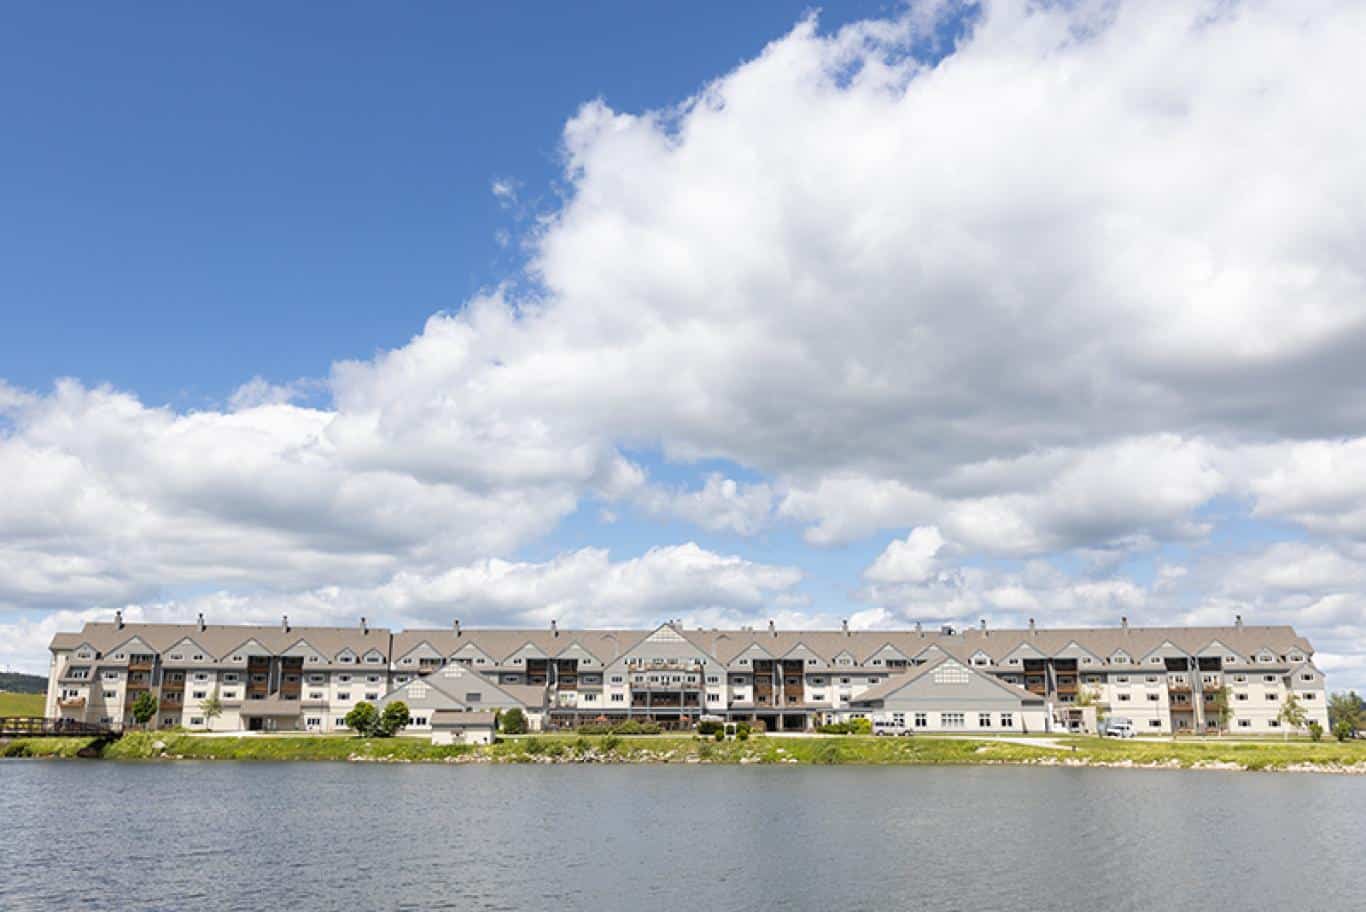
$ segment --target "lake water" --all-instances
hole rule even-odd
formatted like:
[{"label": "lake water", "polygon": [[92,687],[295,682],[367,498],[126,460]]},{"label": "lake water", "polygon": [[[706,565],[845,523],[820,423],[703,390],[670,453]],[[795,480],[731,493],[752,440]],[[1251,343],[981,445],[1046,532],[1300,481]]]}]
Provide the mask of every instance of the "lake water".
[{"label": "lake water", "polygon": [[941,768],[622,766],[480,766],[0,761],[0,908],[9,912],[58,909],[163,910],[659,910],[1079,910],[1365,908],[1358,867],[1366,840],[1366,778],[1246,773],[965,767]]}]

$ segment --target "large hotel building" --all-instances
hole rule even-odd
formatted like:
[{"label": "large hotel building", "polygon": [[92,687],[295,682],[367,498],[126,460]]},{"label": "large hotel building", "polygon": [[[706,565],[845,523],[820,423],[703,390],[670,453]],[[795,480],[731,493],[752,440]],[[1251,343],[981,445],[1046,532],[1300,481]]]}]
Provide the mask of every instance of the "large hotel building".
[{"label": "large hotel building", "polygon": [[[968,629],[856,630],[700,629],[669,621],[652,630],[588,629],[463,629],[457,620],[449,628],[393,632],[361,623],[349,628],[236,625],[125,623],[117,613],[112,623],[94,623],[52,639],[46,715],[117,727],[131,725],[131,705],[144,692],[156,697],[155,728],[343,731],[345,715],[358,703],[402,700],[410,707],[415,731],[431,728],[434,719],[520,706],[536,728],[566,728],[591,721],[634,719],[686,726],[705,716],[760,722],[769,730],[802,730],[855,716],[892,717],[914,731],[1017,732],[1054,731],[1075,721],[1080,704],[1096,705],[1112,716],[1129,718],[1139,734],[1210,731],[1222,726],[1233,733],[1278,733],[1280,709],[1293,693],[1312,720],[1328,727],[1324,675],[1314,664],[1312,646],[1287,625],[1168,628],[1131,627],[1059,629]],[[1218,695],[1225,687],[1228,712],[1220,713]]]}]

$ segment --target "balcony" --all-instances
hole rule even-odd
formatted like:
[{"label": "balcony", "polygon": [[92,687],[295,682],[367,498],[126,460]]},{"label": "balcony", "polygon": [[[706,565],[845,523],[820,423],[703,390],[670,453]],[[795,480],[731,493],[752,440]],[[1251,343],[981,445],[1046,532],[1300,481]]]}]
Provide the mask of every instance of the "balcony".
[{"label": "balcony", "polygon": [[77,709],[86,707],[86,697],[75,697],[73,698],[67,698],[59,699],[58,703],[59,707],[67,709]]}]

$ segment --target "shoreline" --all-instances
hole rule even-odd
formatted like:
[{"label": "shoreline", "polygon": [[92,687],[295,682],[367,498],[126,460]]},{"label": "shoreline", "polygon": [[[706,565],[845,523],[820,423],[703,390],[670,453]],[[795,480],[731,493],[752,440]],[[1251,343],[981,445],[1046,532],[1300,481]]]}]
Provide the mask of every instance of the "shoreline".
[{"label": "shoreline", "polygon": [[131,734],[103,744],[92,738],[16,738],[0,742],[0,758],[14,758],[173,762],[178,760],[468,764],[575,764],[580,763],[706,765],[854,765],[876,766],[1001,765],[1117,769],[1161,769],[1366,775],[1366,743],[1306,742],[1125,742],[1089,737],[1063,737],[1030,744],[1025,739],[1005,740],[923,736],[904,738],[836,736],[794,738],[757,736],[745,741],[718,742],[689,735],[625,736],[583,736],[555,734],[510,738],[489,746],[437,745],[416,737],[374,738],[274,735],[266,737],[212,736],[152,732]]}]

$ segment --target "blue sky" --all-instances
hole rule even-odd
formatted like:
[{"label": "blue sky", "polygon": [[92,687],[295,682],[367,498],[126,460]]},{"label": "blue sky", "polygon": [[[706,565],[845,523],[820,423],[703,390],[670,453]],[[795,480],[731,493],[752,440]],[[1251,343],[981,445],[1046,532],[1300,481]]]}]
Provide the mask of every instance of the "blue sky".
[{"label": "blue sky", "polygon": [[1350,3],[1236,5],[848,3],[770,4],[249,5],[234,7],[73,5],[8,9],[0,36],[0,497],[0,663],[40,668],[50,632],[114,610],[167,620],[193,613],[335,622],[363,613],[396,624],[445,623],[453,612],[485,624],[690,622],[891,625],[928,622],[1015,624],[1227,623],[1233,615],[1301,628],[1340,681],[1366,681],[1366,410],[1352,394],[1366,344],[1361,215],[1340,205],[1360,192],[1366,119],[1325,101],[1353,78],[1363,19]]},{"label": "blue sky", "polygon": [[[249,375],[280,382],[324,375],[332,361],[403,345],[435,311],[459,308],[477,290],[515,274],[519,250],[496,242],[499,230],[519,235],[529,214],[555,204],[563,122],[595,96],[628,111],[675,104],[791,28],[809,5],[773,1],[760,4],[701,3],[641,9],[639,4],[405,4],[401,11],[368,4],[139,5],[136,15],[102,3],[11,9],[0,42],[0,99],[10,140],[0,146],[0,179],[6,211],[0,267],[6,275],[0,361],[9,382],[42,388],[64,374],[135,390],[147,400],[194,408],[223,399]],[[521,213],[503,208],[489,189],[496,179],[514,180],[526,194]],[[829,26],[885,9],[886,4],[848,3],[824,11]]]}]

